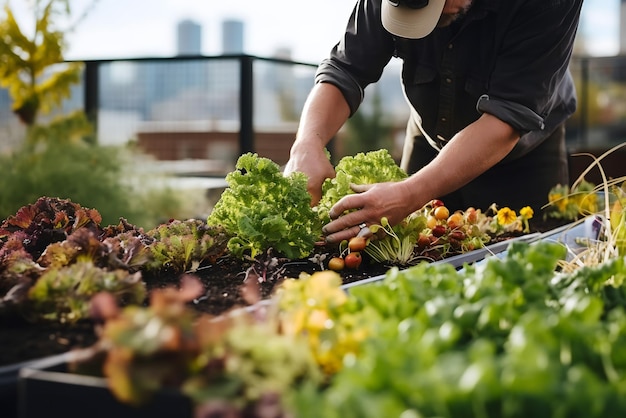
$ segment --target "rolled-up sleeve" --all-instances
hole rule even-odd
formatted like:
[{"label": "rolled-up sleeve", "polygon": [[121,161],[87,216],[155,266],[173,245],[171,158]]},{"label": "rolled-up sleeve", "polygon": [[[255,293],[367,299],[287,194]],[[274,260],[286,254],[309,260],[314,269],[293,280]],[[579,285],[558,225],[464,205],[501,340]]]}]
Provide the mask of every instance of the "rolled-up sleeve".
[{"label": "rolled-up sleeve", "polygon": [[364,88],[346,71],[334,63],[332,59],[324,59],[320,65],[317,71],[315,78],[315,83],[330,83],[337,87],[342,93],[350,108],[350,116],[355,113],[362,101],[364,96]]},{"label": "rolled-up sleeve", "polygon": [[482,95],[477,104],[477,110],[481,113],[488,113],[507,123],[520,132],[525,132],[544,129],[544,118],[539,115],[529,108],[517,103],[491,97],[488,95]]},{"label": "rolled-up sleeve", "polygon": [[509,26],[502,41],[487,92],[478,99],[477,110],[481,113],[489,113],[508,123],[522,133],[544,129],[546,119],[556,106],[564,106],[570,111],[575,108],[575,93],[568,82],[568,68],[578,24],[578,18],[582,0],[534,0],[527,2],[520,8],[511,22],[500,22]]}]

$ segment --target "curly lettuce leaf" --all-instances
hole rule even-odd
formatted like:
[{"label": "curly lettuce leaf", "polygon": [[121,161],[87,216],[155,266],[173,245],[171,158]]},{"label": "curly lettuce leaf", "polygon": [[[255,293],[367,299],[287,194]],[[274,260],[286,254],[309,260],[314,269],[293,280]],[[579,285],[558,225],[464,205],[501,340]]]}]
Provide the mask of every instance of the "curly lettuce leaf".
[{"label": "curly lettuce leaf", "polygon": [[157,270],[167,269],[179,273],[189,270],[195,270],[204,262],[214,263],[226,250],[226,242],[229,237],[224,232],[222,228],[216,227],[209,227],[204,221],[197,219],[188,219],[183,221],[173,220],[148,231],[147,235],[155,239],[149,247],[151,254],[151,260],[146,267],[150,270]]},{"label": "curly lettuce leaf", "polygon": [[354,193],[350,187],[350,183],[359,185],[402,180],[408,177],[408,174],[401,168],[397,164],[386,149],[381,149],[376,151],[372,151],[365,153],[358,153],[354,156],[349,156],[343,157],[335,167],[336,177],[332,179],[326,179],[322,186],[322,197],[316,208],[321,221],[325,223],[329,221],[328,213],[332,206],[345,196]]},{"label": "curly lettuce leaf", "polygon": [[248,255],[253,258],[272,248],[290,259],[303,258],[310,254],[316,241],[321,235],[321,225],[311,206],[311,198],[307,190],[307,178],[305,174],[297,172],[285,177],[277,164],[270,160],[248,152],[238,159],[235,170],[226,176],[229,187],[224,191],[207,219],[207,225],[221,226],[234,237],[229,240],[228,248],[238,259]]},{"label": "curly lettuce leaf", "polygon": [[84,208],[68,199],[62,199],[44,196],[39,198],[35,203],[20,208],[16,214],[9,217],[0,224],[0,244],[7,241],[11,235],[20,232],[24,233],[24,248],[32,255],[33,259],[37,259],[49,244],[64,240],[75,231],[82,228],[87,228],[99,234],[101,230],[100,224],[102,220],[100,213],[95,209]]}]

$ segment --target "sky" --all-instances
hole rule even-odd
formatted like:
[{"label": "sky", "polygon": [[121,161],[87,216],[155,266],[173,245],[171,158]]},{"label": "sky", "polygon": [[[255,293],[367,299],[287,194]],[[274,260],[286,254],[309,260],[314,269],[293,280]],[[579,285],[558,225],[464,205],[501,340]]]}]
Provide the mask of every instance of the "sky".
[{"label": "sky", "polygon": [[[181,20],[190,19],[202,25],[202,54],[207,55],[221,55],[221,22],[227,19],[236,19],[244,22],[244,53],[264,57],[273,56],[278,48],[290,48],[293,60],[316,63],[325,57],[341,35],[356,0],[95,0],[70,0],[75,18],[86,12],[84,17],[67,37],[69,47],[65,55],[66,59],[108,59],[142,57],[166,57],[176,55],[176,24]],[[591,55],[613,55],[618,52],[619,14],[619,0],[585,0],[581,22],[580,31],[590,37]],[[35,0],[9,0],[19,22],[28,22],[28,5]]]}]

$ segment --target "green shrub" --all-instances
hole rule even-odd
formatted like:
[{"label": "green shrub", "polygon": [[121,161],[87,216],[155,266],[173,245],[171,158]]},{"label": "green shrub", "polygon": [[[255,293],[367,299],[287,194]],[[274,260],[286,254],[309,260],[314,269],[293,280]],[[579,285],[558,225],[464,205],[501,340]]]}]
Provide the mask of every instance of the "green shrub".
[{"label": "green shrub", "polygon": [[133,158],[124,148],[108,147],[80,142],[58,143],[52,141],[45,144],[40,143],[34,148],[28,144],[10,154],[0,156],[0,220],[13,214],[21,207],[32,203],[42,196],[56,197],[70,200],[84,207],[95,208],[102,214],[102,225],[117,224],[121,216],[136,225],[146,228],[151,228],[163,221],[176,216],[182,204],[170,190],[154,187],[146,177],[133,169]]}]

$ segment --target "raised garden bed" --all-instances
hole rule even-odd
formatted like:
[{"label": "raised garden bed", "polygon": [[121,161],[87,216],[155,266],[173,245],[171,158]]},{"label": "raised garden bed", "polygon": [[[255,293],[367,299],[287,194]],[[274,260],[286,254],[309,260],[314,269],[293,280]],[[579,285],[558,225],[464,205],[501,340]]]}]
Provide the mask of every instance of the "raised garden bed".
[{"label": "raised garden bed", "polygon": [[173,390],[162,390],[149,403],[139,406],[133,406],[119,402],[108,389],[106,380],[97,377],[68,373],[67,364],[76,353],[67,353],[38,361],[21,368],[19,375],[19,388],[15,396],[20,418],[38,418],[51,415],[69,418],[84,418],[87,410],[90,417],[143,418],[174,417],[192,417],[192,405],[188,398]]},{"label": "raised garden bed", "polygon": [[[344,243],[334,246],[317,244],[311,247],[302,236],[314,234],[318,227],[313,221],[305,230],[296,230],[294,240],[276,235],[298,225],[311,214],[302,179],[287,180],[274,168],[271,184],[281,183],[284,190],[296,191],[301,204],[278,202],[279,210],[265,202],[263,195],[254,197],[257,201],[227,191],[228,206],[221,205],[214,220],[171,221],[147,233],[121,220],[120,225],[103,228],[97,224],[98,213],[64,202],[45,200],[20,212],[0,228],[0,237],[5,233],[5,260],[23,262],[26,274],[14,277],[8,268],[3,273],[13,287],[5,296],[0,307],[4,315],[0,333],[10,345],[22,349],[1,351],[5,363],[0,381],[6,383],[0,403],[5,402],[7,412],[16,409],[16,383],[21,369],[20,408],[25,417],[41,413],[31,401],[41,389],[60,400],[69,395],[55,391],[85,392],[85,400],[91,396],[111,400],[102,378],[67,373],[68,351],[78,348],[102,349],[99,338],[104,322],[115,317],[102,304],[89,302],[96,293],[93,289],[81,296],[80,291],[85,283],[95,286],[100,275],[103,279],[102,291],[117,299],[114,306],[137,306],[138,311],[152,309],[152,295],[160,295],[162,310],[164,300],[175,300],[188,293],[183,282],[190,274],[198,284],[193,296],[180,305],[202,317],[222,317],[224,313],[242,312],[245,316],[264,317],[276,290],[302,276],[307,284],[311,275],[329,271],[331,258],[357,251]],[[519,218],[510,209],[503,210],[504,223],[500,223],[500,211],[490,219],[471,211],[437,216],[443,202],[433,202],[393,230],[382,219],[374,245],[379,250],[363,253],[362,265],[336,272],[341,300],[369,284],[379,284],[423,265],[444,266],[463,273],[464,266],[479,265],[500,254],[506,256],[511,243],[562,242],[573,248],[582,241],[596,238],[599,232],[594,217],[587,222],[568,225],[538,222],[527,209]],[[156,393],[166,402],[156,410],[146,404],[140,411],[125,405],[112,406],[115,414],[144,413],[155,416],[182,399],[167,389]],[[255,194],[263,186],[248,183],[256,167],[240,167],[234,178]],[[256,400],[253,408],[276,408],[276,400],[270,397]],[[237,410],[225,409],[236,416],[266,417],[245,407]],[[404,262],[375,260],[382,253],[402,256]],[[233,222],[232,208],[237,208],[246,222]],[[36,295],[49,294],[54,304],[37,302]],[[99,266],[96,270],[80,261],[88,255]],[[256,221],[258,225],[254,240],[247,234]],[[526,228],[506,232],[503,226],[508,224]],[[78,298],[78,303],[67,304],[69,293]],[[41,355],[33,354],[27,347],[42,348]],[[213,405],[202,416],[216,416]],[[488,237],[484,231],[491,228],[500,232]],[[260,237],[267,237],[273,244],[266,247]],[[231,224],[232,230],[222,229],[222,222]],[[309,299],[300,301],[303,308],[309,305]],[[309,312],[302,315],[326,315],[319,312]],[[30,345],[19,342],[25,336]],[[247,164],[259,162],[248,157]],[[23,289],[30,289],[25,300]],[[63,273],[55,273],[60,264]],[[383,241],[393,236],[396,241]],[[326,210],[334,202],[327,201]],[[41,273],[41,265],[48,271]],[[214,329],[219,334],[225,330]]]},{"label": "raised garden bed", "polygon": [[[12,370],[16,375],[19,370],[19,395],[16,399],[20,418],[36,418],[51,410],[62,411],[64,417],[81,417],[86,409],[93,405],[100,406],[89,415],[97,417],[168,417],[174,414],[181,417],[192,417],[194,413],[190,399],[173,390],[160,390],[149,404],[133,406],[120,402],[109,391],[106,380],[100,377],[73,374],[68,371],[68,365],[85,354],[85,350],[79,350],[23,364]],[[598,236],[597,220],[591,216],[586,222],[566,225],[543,233],[536,233],[496,243],[482,249],[435,262],[433,264],[452,264],[456,269],[472,263],[480,263],[500,254],[506,254],[507,250],[512,242],[536,243],[548,241],[566,243],[574,253],[585,240],[595,240]],[[347,291],[356,287],[383,281],[386,276],[386,271],[374,276],[363,272],[356,277],[352,275],[341,287]],[[310,265],[311,273],[320,269]],[[294,264],[300,267],[296,271],[301,270],[304,264]],[[247,310],[256,308],[250,306]],[[251,413],[251,417],[258,416]]]}]

